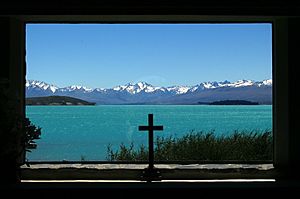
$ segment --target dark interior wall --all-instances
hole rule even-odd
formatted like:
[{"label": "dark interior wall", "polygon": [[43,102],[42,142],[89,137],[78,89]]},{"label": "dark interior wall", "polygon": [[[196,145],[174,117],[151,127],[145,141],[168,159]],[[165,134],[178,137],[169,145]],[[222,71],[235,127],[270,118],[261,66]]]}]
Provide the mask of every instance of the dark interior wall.
[{"label": "dark interior wall", "polygon": [[91,0],[79,1],[81,0],[40,1],[26,0],[17,2],[18,0],[0,1],[0,13],[4,14],[43,15],[47,14],[68,15],[88,14],[101,15],[111,14],[110,15],[142,14],[152,15],[154,14],[159,15],[163,14],[194,15],[256,15],[261,16],[270,15],[293,15],[297,14],[299,10],[298,4],[296,1],[292,3],[288,1],[282,0],[265,1],[259,0],[202,0],[194,1],[196,0],[174,1],[169,0],[153,1],[105,1]]},{"label": "dark interior wall", "polygon": [[289,99],[289,83],[288,79],[289,73],[288,66],[289,68],[288,59],[289,61],[288,47],[289,41],[288,36],[288,18],[286,17],[275,19],[273,26],[273,113],[274,143],[274,165],[282,170],[288,170],[289,160],[290,156],[289,151],[289,141],[290,137],[287,133],[289,130],[289,103],[287,103]]},{"label": "dark interior wall", "polygon": [[274,92],[276,97],[274,100],[274,109],[277,114],[274,126],[278,133],[276,134],[275,145],[280,146],[279,148],[275,148],[275,165],[280,168],[285,178],[295,179],[299,180],[300,178],[299,166],[300,162],[300,128],[298,120],[300,113],[300,109],[298,104],[299,100],[299,84],[297,83],[299,79],[297,71],[299,71],[299,51],[300,41],[299,37],[300,33],[300,16],[291,16],[287,17],[277,18],[274,29],[275,30],[274,37],[275,44],[274,55],[275,69],[274,73],[276,78],[273,85],[277,88]]},{"label": "dark interior wall", "polygon": [[299,73],[300,65],[299,61],[300,51],[299,49],[300,45],[300,18],[299,17],[295,18],[290,18],[288,25],[288,36],[289,40],[288,44],[289,66],[289,75],[288,79],[289,87],[289,110],[290,114],[289,123],[289,129],[290,141],[289,148],[291,172],[290,175],[296,177],[300,180],[300,166],[299,168],[300,162],[300,129],[299,120],[300,116],[299,95]]},{"label": "dark interior wall", "polygon": [[0,46],[1,50],[0,57],[0,64],[1,68],[0,83],[1,88],[6,88],[10,94],[16,100],[15,104],[21,117],[24,116],[24,105],[23,107],[24,88],[22,85],[25,79],[25,55],[24,57],[25,49],[25,44],[24,23],[20,20],[14,17],[0,17],[0,25],[1,29],[0,34]]},{"label": "dark interior wall", "polygon": [[[15,111],[9,116],[19,115],[24,117],[24,87],[25,69],[24,56],[25,50],[24,25],[22,21],[22,14],[70,14],[100,14],[175,14],[224,15],[230,16],[235,15],[245,15],[256,16],[254,15],[271,16],[298,15],[300,8],[296,5],[289,5],[284,1],[277,3],[270,4],[259,1],[249,1],[245,3],[237,3],[243,1],[231,1],[235,4],[225,3],[217,3],[221,1],[208,1],[205,3],[188,4],[184,5],[164,2],[160,5],[156,5],[152,3],[134,4],[107,4],[98,2],[95,6],[87,2],[83,5],[76,1],[73,3],[69,2],[65,4],[61,3],[56,3],[49,1],[45,3],[41,2],[36,4],[28,3],[16,4],[12,1],[5,3],[0,2],[0,14],[9,14],[15,16],[10,16],[0,17],[0,24],[1,28],[0,35],[0,49],[2,53],[0,53],[1,66],[0,87],[7,88],[11,98],[15,99],[14,103]],[[287,74],[282,76],[277,83],[283,83],[286,88],[283,91],[281,97],[289,100],[285,110],[281,110],[287,113],[288,118],[283,117],[287,128],[286,132],[290,135],[284,143],[287,148],[287,156],[282,156],[286,164],[282,165],[289,178],[299,180],[300,146],[300,136],[298,120],[299,109],[297,103],[298,88],[297,81],[297,68],[299,68],[299,28],[300,22],[299,18],[289,17],[283,17],[283,23],[281,27],[281,34],[287,35],[288,40],[280,45],[285,49],[281,49],[286,56],[286,60],[282,61],[289,65],[277,67],[288,67]],[[17,179],[17,174],[15,168],[9,172],[0,168],[0,172],[1,179]],[[21,142],[21,136],[19,132],[12,140],[18,152],[22,149]],[[5,164],[11,160],[0,158],[1,168],[6,166],[11,167],[10,163]],[[21,163],[22,155],[18,155],[13,164]],[[5,122],[9,119],[1,116],[1,120]],[[6,132],[2,131],[1,136]]]},{"label": "dark interior wall", "polygon": [[1,183],[6,182],[14,182],[18,180],[17,169],[18,165],[22,164],[24,159],[24,154],[22,140],[23,136],[22,125],[22,120],[25,116],[24,101],[25,66],[24,47],[25,46],[23,22],[13,17],[0,17],[0,22],[1,28],[0,39],[1,43],[0,48],[0,63],[1,67],[0,86],[0,107],[1,105],[0,114],[1,118],[0,123],[0,163],[1,161],[0,168]]},{"label": "dark interior wall", "polygon": [[[1,48],[4,49],[8,49],[9,47],[9,40],[6,38],[8,38],[10,33],[9,30],[9,22],[8,18],[2,17],[4,18],[0,18],[0,27],[1,25],[0,38]],[[8,68],[9,62],[9,52],[6,50],[2,50],[0,54],[1,66],[0,80],[4,81],[9,78],[9,66]]]}]

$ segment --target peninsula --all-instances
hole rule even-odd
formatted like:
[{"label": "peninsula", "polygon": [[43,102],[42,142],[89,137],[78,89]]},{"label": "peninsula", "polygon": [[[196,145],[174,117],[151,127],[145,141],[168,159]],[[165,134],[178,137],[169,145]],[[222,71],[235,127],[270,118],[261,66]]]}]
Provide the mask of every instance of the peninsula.
[{"label": "peninsula", "polygon": [[95,105],[95,103],[91,102],[89,102],[79,99],[71,97],[65,96],[48,96],[46,97],[34,97],[26,98],[26,105]]}]

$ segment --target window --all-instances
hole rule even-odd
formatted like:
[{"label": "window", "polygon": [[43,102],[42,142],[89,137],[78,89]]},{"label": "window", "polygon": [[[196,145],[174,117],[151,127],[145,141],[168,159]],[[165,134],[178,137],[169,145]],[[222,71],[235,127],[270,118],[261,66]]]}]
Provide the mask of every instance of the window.
[{"label": "window", "polygon": [[[280,133],[282,132],[278,132],[278,129],[282,130],[287,124],[287,123],[281,121],[278,117],[282,117],[284,116],[279,116],[275,113],[280,110],[284,113],[287,113],[283,110],[285,105],[280,106],[279,103],[285,101],[286,99],[280,97],[279,94],[286,91],[279,89],[276,88],[274,94],[275,95],[274,100],[275,104],[274,111],[275,112],[274,117],[274,123],[275,127],[274,131],[275,135],[274,134],[275,140],[275,158],[274,160],[276,164],[279,164],[283,162],[285,157],[284,150],[280,152],[276,149],[276,148],[280,142],[284,149],[285,144],[285,140],[278,140],[278,137],[282,136],[285,137]],[[274,70],[274,84],[276,87],[276,81],[280,80],[280,78],[286,78],[283,76],[279,76],[279,73],[284,72],[284,68],[279,67],[275,67],[281,63],[286,65],[285,60],[280,58],[281,57],[277,55],[283,52],[277,47],[279,46],[284,46],[284,42],[281,43],[281,42],[280,38],[284,38],[284,35],[279,35],[281,34],[285,34],[281,32],[278,30],[282,30],[281,24],[280,21],[274,21],[275,24],[273,28],[275,29],[274,36],[275,34],[275,53],[274,64],[275,68],[273,68]],[[268,22],[273,20],[267,19],[261,19],[260,21]],[[195,19],[195,21],[199,21],[199,19]],[[282,86],[284,87],[283,83]]]},{"label": "window", "polygon": [[42,139],[37,141],[38,148],[27,154],[28,160],[39,161],[148,161],[147,133],[139,132],[137,127],[147,122],[147,114],[154,113],[154,123],[164,124],[164,131],[155,134],[155,160],[162,162],[179,161],[184,162],[200,162],[228,161],[245,162],[253,161],[272,162],[272,24],[270,23],[226,23],[213,24],[195,23],[193,24],[40,24],[27,24],[27,70],[26,95],[29,106],[26,107],[28,117],[44,129]]}]

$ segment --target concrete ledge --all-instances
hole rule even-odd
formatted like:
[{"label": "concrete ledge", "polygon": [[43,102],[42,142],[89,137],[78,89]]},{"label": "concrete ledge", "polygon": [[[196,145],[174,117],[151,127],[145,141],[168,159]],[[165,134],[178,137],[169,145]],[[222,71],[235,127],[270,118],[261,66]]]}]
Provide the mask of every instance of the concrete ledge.
[{"label": "concrete ledge", "polygon": [[[148,166],[145,164],[36,164],[29,167],[25,166],[22,166],[21,171],[21,179],[24,180],[139,180],[143,170]],[[162,180],[188,180],[231,179],[273,179],[278,176],[278,172],[274,168],[272,164],[206,164],[202,165],[198,164],[187,165],[165,164],[159,164],[154,166],[159,169],[162,175]]]},{"label": "concrete ledge", "polygon": [[[46,164],[43,163],[39,164],[33,164],[28,166],[24,165],[20,167],[24,170],[27,169],[46,169],[44,168],[51,169],[74,168],[81,169],[85,168],[86,169],[97,169],[101,170],[106,169],[142,169],[147,168],[148,164]],[[155,164],[155,167],[161,169],[248,169],[267,170],[274,169],[273,164]]]}]

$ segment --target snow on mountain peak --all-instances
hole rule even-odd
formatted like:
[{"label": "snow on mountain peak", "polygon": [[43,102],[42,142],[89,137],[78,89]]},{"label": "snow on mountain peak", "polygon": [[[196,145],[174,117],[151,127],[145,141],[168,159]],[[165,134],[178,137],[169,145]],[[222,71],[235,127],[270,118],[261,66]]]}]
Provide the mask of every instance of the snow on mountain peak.
[{"label": "snow on mountain peak", "polygon": [[173,92],[175,92],[177,94],[183,94],[188,92],[191,88],[190,86],[173,86],[171,87],[167,87],[166,91],[167,90]]},{"label": "snow on mountain peak", "polygon": [[145,82],[139,82],[134,85],[137,89],[136,92],[137,93],[138,93],[142,91],[144,91],[148,93],[152,92],[160,88],[161,87],[153,87],[152,85]]},{"label": "snow on mountain peak", "polygon": [[256,82],[255,84],[259,87],[264,86],[272,86],[272,79],[267,79],[260,82]]},{"label": "snow on mountain peak", "polygon": [[69,88],[73,90],[77,90],[78,88],[78,90],[82,88],[82,86],[73,85],[69,87]]},{"label": "snow on mountain peak", "polygon": [[26,80],[26,87],[38,88],[42,90],[50,90],[53,94],[58,88],[57,86],[48,84],[42,81],[32,80]]},{"label": "snow on mountain peak", "polygon": [[140,93],[142,91],[148,92],[146,93],[152,92],[160,88],[161,87],[154,87],[151,85],[145,82],[139,82],[135,84],[131,83],[128,83],[123,86],[118,86],[113,88],[113,90],[118,91],[126,91],[132,94]]},{"label": "snow on mountain peak", "polygon": [[73,85],[68,87],[62,88],[62,90],[69,91],[78,91],[89,92],[93,91],[93,89],[85,87],[86,86]]},{"label": "snow on mountain peak", "polygon": [[270,85],[268,86],[272,85],[272,79],[266,79],[268,80],[263,80],[263,84],[266,85]]},{"label": "snow on mountain peak", "polygon": [[94,91],[103,92],[104,92],[108,89],[102,88],[97,88],[95,89],[94,90]]},{"label": "snow on mountain peak", "polygon": [[238,81],[231,84],[231,87],[241,87],[248,86],[252,86],[254,82],[250,80],[238,80]]},{"label": "snow on mountain peak", "polygon": [[204,82],[200,84],[200,85],[206,89],[212,89],[218,87],[218,83],[216,82]]}]

